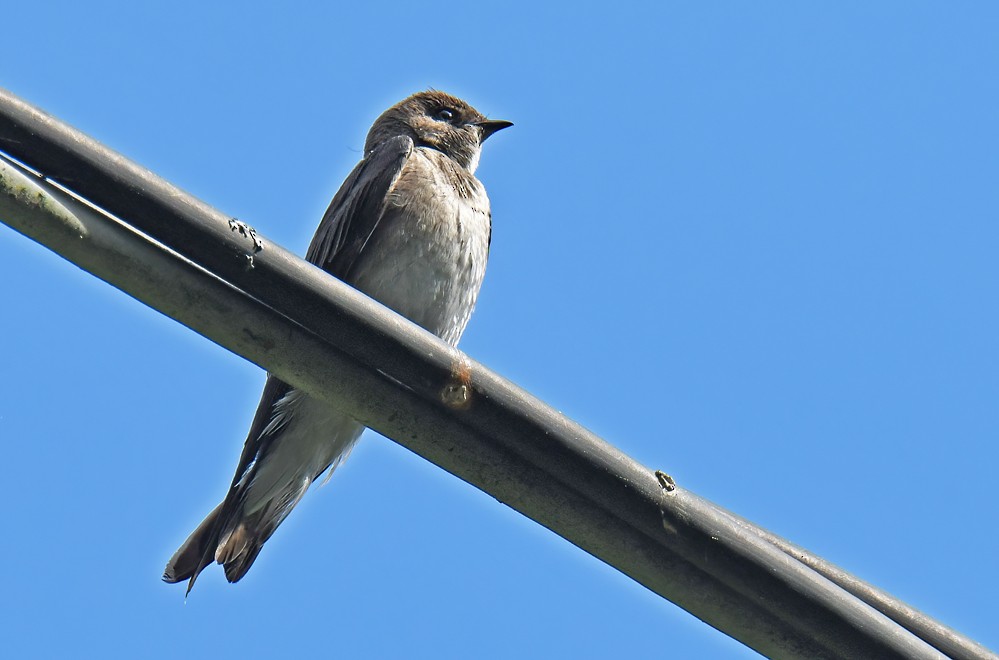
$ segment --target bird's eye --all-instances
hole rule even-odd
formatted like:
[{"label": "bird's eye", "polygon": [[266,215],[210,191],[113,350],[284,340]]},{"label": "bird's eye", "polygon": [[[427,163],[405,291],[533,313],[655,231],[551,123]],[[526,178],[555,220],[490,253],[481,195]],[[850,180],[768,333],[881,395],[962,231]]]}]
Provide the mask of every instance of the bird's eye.
[{"label": "bird's eye", "polygon": [[441,121],[449,122],[453,120],[455,116],[454,111],[448,108],[442,108],[435,114],[435,118]]}]

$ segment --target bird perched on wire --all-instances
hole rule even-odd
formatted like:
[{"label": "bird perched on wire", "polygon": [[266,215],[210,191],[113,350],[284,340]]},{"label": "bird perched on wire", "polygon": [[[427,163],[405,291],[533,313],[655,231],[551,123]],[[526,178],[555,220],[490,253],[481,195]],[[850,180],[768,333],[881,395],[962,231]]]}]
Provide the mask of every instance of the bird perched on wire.
[{"label": "bird perched on wire", "polygon": [[[365,141],[364,156],[333,198],[307,251],[307,260],[348,283],[453,345],[457,344],[471,315],[484,275],[491,237],[490,205],[484,187],[474,176],[483,142],[496,131],[511,126],[511,122],[487,119],[464,101],[443,92],[432,90],[415,94],[386,110],[373,124]],[[228,581],[235,582],[244,576],[269,538],[323,471],[332,470],[348,455],[364,427],[344,413],[269,375],[228,493],[170,559],[162,579],[172,583],[189,580],[188,593],[202,570],[215,560],[223,566]]]}]

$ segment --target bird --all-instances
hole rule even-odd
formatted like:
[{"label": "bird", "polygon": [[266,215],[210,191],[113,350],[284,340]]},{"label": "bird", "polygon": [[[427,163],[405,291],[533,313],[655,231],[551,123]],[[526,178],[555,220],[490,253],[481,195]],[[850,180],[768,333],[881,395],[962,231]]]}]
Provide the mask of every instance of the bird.
[{"label": "bird", "polygon": [[[483,279],[491,242],[491,210],[485,188],[475,176],[483,141],[512,122],[487,118],[463,100],[434,89],[413,94],[384,111],[371,126],[365,141],[363,156],[332,199],[307,250],[305,259],[456,346],[471,316]],[[315,398],[269,374],[230,486],[223,501],[198,526],[167,563],[162,579],[170,584],[187,580],[188,595],[201,572],[214,561],[222,565],[227,581],[235,583],[245,576],[266,542],[320,476],[337,468],[351,451],[365,427],[336,407]]]}]

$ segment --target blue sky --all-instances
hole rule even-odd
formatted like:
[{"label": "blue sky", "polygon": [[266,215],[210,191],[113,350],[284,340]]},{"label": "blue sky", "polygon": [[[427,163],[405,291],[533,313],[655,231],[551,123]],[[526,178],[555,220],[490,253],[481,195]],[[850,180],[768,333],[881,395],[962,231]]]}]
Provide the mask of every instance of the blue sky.
[{"label": "blue sky", "polygon": [[[999,10],[993,3],[616,3],[608,9],[521,3],[454,5],[359,3],[344,8],[246,3],[215,7],[181,3],[38,3],[7,8],[0,84],[301,254],[333,193],[360,156],[365,131],[385,106],[430,86],[462,96],[487,115],[516,123],[487,143],[479,173],[493,201],[494,233],[487,281],[462,346],[470,355],[531,391],[649,466],[669,471],[680,484],[831,560],[994,649],[999,646],[994,593],[999,589],[996,488],[999,381],[999,121]],[[226,489],[264,379],[261,371],[0,225],[0,293],[3,303],[0,431],[5,457],[0,496],[7,504],[0,558],[6,570],[0,632],[17,657],[269,657],[299,653],[360,657],[641,657],[755,657],[753,653],[475,489],[371,432],[327,487],[312,492],[275,535],[244,582],[230,587],[217,570],[207,571],[185,604],[182,588],[159,582],[163,563]]]}]

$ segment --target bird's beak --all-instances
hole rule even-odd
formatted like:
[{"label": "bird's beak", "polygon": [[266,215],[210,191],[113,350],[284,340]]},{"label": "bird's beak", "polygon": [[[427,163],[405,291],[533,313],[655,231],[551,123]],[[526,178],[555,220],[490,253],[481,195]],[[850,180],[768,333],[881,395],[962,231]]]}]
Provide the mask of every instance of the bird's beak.
[{"label": "bird's beak", "polygon": [[480,127],[480,144],[486,140],[490,136],[494,133],[505,128],[512,126],[512,122],[501,120],[483,120],[472,124]]}]

